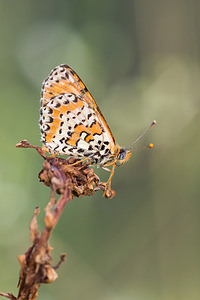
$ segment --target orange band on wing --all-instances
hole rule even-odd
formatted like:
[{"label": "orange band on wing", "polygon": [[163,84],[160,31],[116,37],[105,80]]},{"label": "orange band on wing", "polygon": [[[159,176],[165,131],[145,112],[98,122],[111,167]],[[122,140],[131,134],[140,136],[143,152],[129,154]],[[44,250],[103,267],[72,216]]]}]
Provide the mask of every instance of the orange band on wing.
[{"label": "orange band on wing", "polygon": [[86,127],[82,124],[77,126],[76,126],[74,130],[75,130],[76,134],[80,136],[83,131],[89,133],[90,133]]},{"label": "orange band on wing", "polygon": [[52,133],[48,133],[46,136],[46,143],[48,143],[52,142],[52,141],[54,134]]},{"label": "orange band on wing", "polygon": [[94,139],[90,133],[85,139],[86,142],[90,142],[94,140]]},{"label": "orange band on wing", "polygon": [[60,127],[60,124],[61,120],[57,118],[56,117],[53,121],[52,125],[56,127]]},{"label": "orange band on wing", "polygon": [[[58,110],[54,109],[53,112],[52,117],[54,118],[58,118],[61,112]],[[62,113],[64,113],[63,110]]]},{"label": "orange band on wing", "polygon": [[80,110],[84,105],[83,101],[82,101],[79,99],[77,99],[76,105]]},{"label": "orange band on wing", "polygon": [[72,146],[76,146],[77,138],[75,135],[75,132],[72,136],[74,137],[72,139],[71,137],[68,141],[67,139],[67,144],[71,145]]},{"label": "orange band on wing", "polygon": [[92,134],[92,135],[96,134],[100,134],[98,135],[102,134],[102,131],[100,125],[96,122],[94,122],[91,127],[90,129]]},{"label": "orange band on wing", "polygon": [[56,128],[56,125],[55,127],[53,123],[51,126],[50,124],[49,134],[47,131],[47,136],[50,134],[55,135],[57,131],[58,127],[58,125]]}]

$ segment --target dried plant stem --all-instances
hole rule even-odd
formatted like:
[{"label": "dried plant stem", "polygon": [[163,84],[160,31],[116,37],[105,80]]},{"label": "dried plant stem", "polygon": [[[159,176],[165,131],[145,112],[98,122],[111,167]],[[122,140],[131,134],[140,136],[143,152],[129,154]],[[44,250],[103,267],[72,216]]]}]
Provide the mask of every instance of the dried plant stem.
[{"label": "dried plant stem", "polygon": [[[29,299],[33,300],[37,298],[39,288],[42,283],[52,283],[58,276],[55,270],[57,270],[65,259],[66,254],[61,254],[60,260],[54,268],[52,265],[52,258],[50,254],[52,249],[49,245],[49,238],[61,215],[67,202],[71,201],[74,196],[81,196],[90,195],[99,190],[105,190],[105,184],[101,183],[97,175],[93,173],[93,169],[89,168],[87,164],[74,158],[70,158],[67,160],[55,157],[47,157],[40,147],[31,145],[25,140],[15,146],[19,148],[34,148],[44,159],[43,169],[39,174],[39,179],[47,186],[51,188],[51,195],[50,200],[45,209],[44,228],[40,233],[37,226],[37,216],[39,213],[39,207],[35,209],[34,215],[30,223],[30,237],[32,244],[24,254],[18,257],[21,266],[18,285],[19,289],[19,292],[17,297],[10,293],[4,293],[0,292],[0,296],[3,296],[12,300],[20,300]],[[114,196],[114,192],[110,190],[106,195],[108,199]],[[55,197],[55,193],[60,194],[60,197],[56,202]]]}]

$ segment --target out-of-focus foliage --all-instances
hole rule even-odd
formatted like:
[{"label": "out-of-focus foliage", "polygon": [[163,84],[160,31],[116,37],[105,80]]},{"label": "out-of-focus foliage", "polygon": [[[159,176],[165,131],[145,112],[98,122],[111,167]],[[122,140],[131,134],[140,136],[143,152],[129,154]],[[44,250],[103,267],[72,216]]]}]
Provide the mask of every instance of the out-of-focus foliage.
[{"label": "out-of-focus foliage", "polygon": [[[42,167],[42,159],[31,149],[15,149],[15,144],[24,138],[33,144],[41,145],[38,122],[40,90],[43,80],[56,65],[66,63],[75,69],[90,90],[105,116],[119,145],[129,146],[155,118],[159,124],[137,145],[142,147],[152,141],[155,145],[155,150],[135,150],[131,159],[125,166],[117,169],[113,181],[113,188],[117,191],[116,196],[113,200],[102,199],[102,194],[97,194],[93,197],[74,200],[68,204],[51,240],[54,251],[55,265],[60,253],[66,251],[69,259],[59,270],[59,278],[55,283],[41,288],[39,295],[40,299],[60,299],[131,300],[148,300],[152,299],[173,300],[199,299],[200,295],[199,278],[200,278],[199,257],[200,165],[199,161],[200,139],[199,133],[200,123],[200,55],[199,22],[200,4],[196,1],[154,1],[124,0],[80,1],[1,0],[0,5],[0,34],[1,38],[0,57],[1,61],[0,74],[0,93],[1,97],[0,122],[1,151],[0,160],[0,290],[16,293],[16,289],[19,266],[16,257],[27,249],[29,242],[28,224],[35,208],[38,204],[42,210],[39,219],[42,228],[43,209],[49,198],[51,192],[38,181],[37,175]],[[97,170],[99,176],[105,181],[109,174],[102,170]]]}]

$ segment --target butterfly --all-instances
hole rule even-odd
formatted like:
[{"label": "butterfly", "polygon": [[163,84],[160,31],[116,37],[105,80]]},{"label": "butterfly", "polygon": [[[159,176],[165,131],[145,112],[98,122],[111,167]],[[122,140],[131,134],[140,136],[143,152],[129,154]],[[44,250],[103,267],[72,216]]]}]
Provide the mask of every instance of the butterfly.
[{"label": "butterfly", "polygon": [[[40,122],[39,121],[43,146],[43,150],[52,154],[65,155],[71,156],[82,159],[87,159],[90,165],[95,165],[111,172],[111,174],[106,185],[106,189],[110,188],[112,178],[114,173],[115,167],[123,165],[130,157],[132,153],[128,148],[121,147],[116,143],[113,135],[104,117],[89,91],[83,82],[73,69],[67,65],[63,64],[53,69],[50,74],[43,83],[41,95]],[[140,137],[131,146],[141,138],[150,128]],[[155,126],[154,121],[150,127]],[[112,166],[112,169],[107,168]]]}]

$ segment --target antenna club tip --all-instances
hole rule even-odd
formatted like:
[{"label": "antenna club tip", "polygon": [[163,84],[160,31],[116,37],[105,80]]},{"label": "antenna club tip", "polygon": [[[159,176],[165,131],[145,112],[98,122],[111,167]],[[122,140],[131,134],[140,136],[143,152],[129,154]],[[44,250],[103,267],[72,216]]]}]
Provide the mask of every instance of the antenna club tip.
[{"label": "antenna club tip", "polygon": [[148,147],[151,148],[155,147],[154,146],[153,142],[152,144],[151,142]]},{"label": "antenna club tip", "polygon": [[151,125],[151,127],[155,126],[156,124],[156,120],[154,120]]}]

